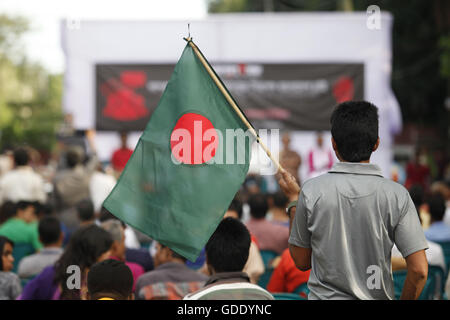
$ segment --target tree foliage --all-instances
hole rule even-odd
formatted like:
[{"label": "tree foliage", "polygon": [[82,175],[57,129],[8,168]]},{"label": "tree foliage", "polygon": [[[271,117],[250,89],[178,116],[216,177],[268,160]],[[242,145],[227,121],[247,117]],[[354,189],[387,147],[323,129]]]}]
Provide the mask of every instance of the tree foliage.
[{"label": "tree foliage", "polygon": [[50,151],[54,145],[56,128],[61,118],[62,76],[49,74],[42,66],[37,63],[29,61],[24,53],[21,41],[21,37],[29,30],[29,23],[23,18],[0,15],[0,149],[14,147],[18,145],[28,145],[42,151]]}]

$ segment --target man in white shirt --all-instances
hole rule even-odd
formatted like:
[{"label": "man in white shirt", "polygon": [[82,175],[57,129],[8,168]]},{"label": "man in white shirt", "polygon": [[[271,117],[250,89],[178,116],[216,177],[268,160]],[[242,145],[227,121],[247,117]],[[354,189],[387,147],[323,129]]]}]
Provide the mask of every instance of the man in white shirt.
[{"label": "man in white shirt", "polygon": [[319,131],[317,134],[317,145],[309,151],[308,156],[308,179],[316,177],[329,171],[333,164],[333,157],[330,149],[326,149],[326,148],[323,144],[323,139],[322,135]]},{"label": "man in white shirt", "polygon": [[8,200],[13,202],[17,202],[21,200],[26,201],[38,201],[42,203],[46,202],[47,196],[44,187],[44,182],[41,176],[34,172],[34,171],[28,164],[30,159],[27,150],[23,148],[19,148],[14,151],[14,169],[4,174],[0,180],[0,204]]}]

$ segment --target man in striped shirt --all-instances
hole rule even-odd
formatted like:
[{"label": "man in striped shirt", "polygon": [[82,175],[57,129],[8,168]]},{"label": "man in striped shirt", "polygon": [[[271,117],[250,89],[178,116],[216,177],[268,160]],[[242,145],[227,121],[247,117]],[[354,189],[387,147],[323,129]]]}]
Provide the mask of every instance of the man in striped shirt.
[{"label": "man in striped shirt", "polygon": [[195,292],[185,296],[184,300],[274,300],[273,296],[267,291],[259,286],[251,283],[247,274],[242,271],[248,258],[251,239],[249,232],[245,226],[239,220],[231,218],[225,218],[221,222],[205,247],[207,266],[211,276],[203,288]]}]

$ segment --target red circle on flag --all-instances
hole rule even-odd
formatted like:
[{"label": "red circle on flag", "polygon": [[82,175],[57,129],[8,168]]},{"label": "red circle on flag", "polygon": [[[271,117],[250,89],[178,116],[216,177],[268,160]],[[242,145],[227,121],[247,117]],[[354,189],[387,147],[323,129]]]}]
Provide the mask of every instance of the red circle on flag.
[{"label": "red circle on flag", "polygon": [[213,125],[209,119],[202,115],[194,113],[186,113],[179,118],[171,134],[170,142],[172,154],[177,161],[186,164],[201,164],[211,160],[214,156],[219,143],[218,135]]}]

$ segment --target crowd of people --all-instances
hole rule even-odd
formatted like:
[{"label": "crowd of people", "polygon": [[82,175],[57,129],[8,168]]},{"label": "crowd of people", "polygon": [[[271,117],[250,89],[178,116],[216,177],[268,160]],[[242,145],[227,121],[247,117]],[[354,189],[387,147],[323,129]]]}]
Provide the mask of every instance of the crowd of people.
[{"label": "crowd of people", "polygon": [[[30,149],[22,146],[5,152],[0,161],[0,299],[44,300],[59,299],[92,299],[96,300],[129,299],[151,300],[172,299],[274,299],[278,293],[292,293],[306,298],[308,294],[308,280],[315,291],[313,297],[328,295],[319,289],[323,270],[311,269],[311,252],[300,252],[299,249],[311,249],[317,266],[327,265],[324,259],[333,257],[340,249],[339,242],[344,240],[331,235],[317,235],[318,230],[325,232],[319,221],[300,218],[301,210],[311,212],[326,210],[331,201],[339,201],[338,207],[356,207],[366,210],[365,204],[351,195],[356,192],[367,192],[367,197],[381,186],[373,187],[378,181],[359,181],[360,190],[350,190],[345,178],[337,181],[321,179],[328,170],[339,174],[350,173],[343,163],[352,150],[343,150],[342,144],[336,148],[342,156],[340,166],[333,165],[331,150],[324,149],[321,135],[317,135],[317,146],[309,153],[306,162],[291,148],[289,134],[282,135],[283,149],[280,154],[280,162],[299,187],[296,198],[289,190],[295,189],[295,182],[288,188],[288,178],[281,176],[280,189],[269,194],[265,189],[264,177],[249,174],[231,203],[221,222],[196,261],[190,261],[163,244],[153,240],[119,220],[103,207],[102,203],[114,186],[132,152],[127,146],[126,134],[121,135],[122,146],[112,155],[109,170],[97,157],[93,132],[86,134],[87,148],[73,145],[61,149],[57,158],[51,159],[45,170],[38,171]],[[426,238],[426,258],[429,265],[439,266],[448,275],[448,260],[440,243],[450,242],[450,183],[442,179],[433,182],[425,161],[418,154],[406,169],[407,177],[405,184]],[[392,271],[408,269],[407,244],[414,235],[402,233],[392,224],[399,239],[392,248]],[[336,224],[343,228],[356,225],[363,220],[350,222],[343,215]],[[348,194],[341,194],[346,199],[354,199],[351,205],[331,195],[338,189]],[[308,177],[300,178],[299,169],[303,162],[308,166]],[[328,245],[317,252],[315,241],[326,241],[318,238],[327,238]],[[342,273],[327,275],[332,283],[337,277],[352,277]],[[290,219],[290,209],[300,205],[295,218]],[[316,194],[329,189],[327,202]],[[406,210],[408,199],[403,193],[405,204],[399,211]],[[386,218],[382,223],[389,224],[399,223]],[[401,189],[388,185],[394,193]],[[308,255],[308,263],[298,262]],[[377,171],[366,173],[378,177]],[[374,253],[386,248],[373,248]]]}]

